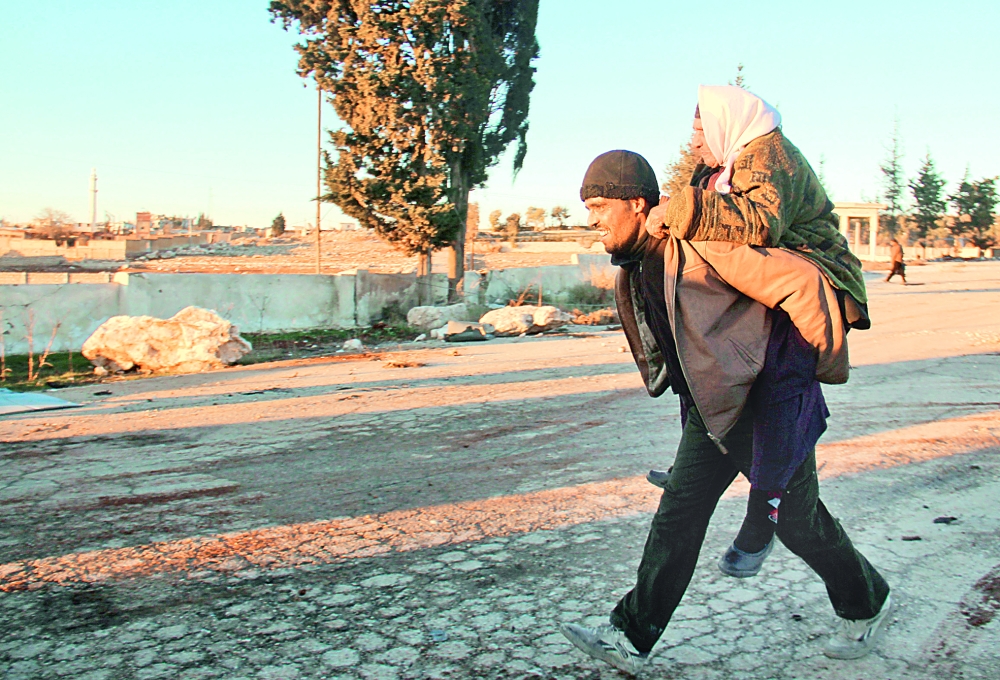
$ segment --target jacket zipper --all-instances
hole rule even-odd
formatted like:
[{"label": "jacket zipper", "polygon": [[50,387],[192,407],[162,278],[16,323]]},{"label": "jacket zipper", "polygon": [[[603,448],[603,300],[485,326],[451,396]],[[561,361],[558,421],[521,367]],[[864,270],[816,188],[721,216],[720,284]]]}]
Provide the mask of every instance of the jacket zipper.
[{"label": "jacket zipper", "polygon": [[698,401],[695,395],[695,390],[688,376],[681,353],[677,345],[677,339],[678,335],[676,330],[675,313],[676,291],[676,277],[678,273],[679,267],[674,272],[674,280],[671,286],[671,303],[668,307],[668,318],[673,336],[673,340],[675,345],[674,349],[676,353],[679,365],[692,399],[705,427],[706,432],[711,441],[715,444],[724,455],[729,454],[728,450],[723,444],[720,438],[715,435],[710,429],[702,414],[702,410]]}]

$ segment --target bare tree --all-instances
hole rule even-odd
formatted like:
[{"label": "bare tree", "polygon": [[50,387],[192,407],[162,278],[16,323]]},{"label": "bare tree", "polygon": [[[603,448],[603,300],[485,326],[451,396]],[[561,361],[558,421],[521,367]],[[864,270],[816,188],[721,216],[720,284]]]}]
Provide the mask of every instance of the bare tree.
[{"label": "bare tree", "polygon": [[680,146],[678,159],[665,169],[665,180],[660,188],[666,196],[674,196],[683,191],[684,187],[689,186],[695,170],[700,163],[691,148],[689,144]]},{"label": "bare tree", "polygon": [[529,207],[526,212],[525,217],[525,226],[535,231],[543,231],[546,227],[546,212],[543,208]]},{"label": "bare tree", "polygon": [[479,203],[473,202],[468,204],[468,208],[466,220],[466,233],[465,238],[467,243],[474,241],[479,231],[480,217]]},{"label": "bare tree", "polygon": [[493,231],[496,232],[501,232],[501,225],[500,221],[502,214],[501,210],[498,209],[491,212],[489,216],[489,222]]},{"label": "bare tree", "polygon": [[570,214],[568,209],[563,206],[556,206],[552,208],[550,215],[557,223],[559,228],[566,228],[566,220],[568,220]]},{"label": "bare tree", "polygon": [[512,244],[516,242],[517,235],[521,228],[521,215],[515,212],[511,214],[506,218],[505,235],[508,241]]},{"label": "bare tree", "polygon": [[71,217],[67,213],[48,207],[40,212],[35,218],[32,223],[33,230],[47,238],[56,239],[62,239],[72,234],[73,230],[73,222]]}]

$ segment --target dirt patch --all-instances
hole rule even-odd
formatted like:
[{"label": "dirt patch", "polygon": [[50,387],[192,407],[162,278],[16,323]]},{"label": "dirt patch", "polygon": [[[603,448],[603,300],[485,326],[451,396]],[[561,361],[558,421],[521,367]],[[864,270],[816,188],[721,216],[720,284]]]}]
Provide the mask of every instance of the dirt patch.
[{"label": "dirt patch", "polygon": [[1000,566],[998,566],[974,585],[970,599],[974,600],[978,598],[978,602],[971,603],[961,611],[969,624],[974,627],[984,626],[992,621],[1000,610]]}]

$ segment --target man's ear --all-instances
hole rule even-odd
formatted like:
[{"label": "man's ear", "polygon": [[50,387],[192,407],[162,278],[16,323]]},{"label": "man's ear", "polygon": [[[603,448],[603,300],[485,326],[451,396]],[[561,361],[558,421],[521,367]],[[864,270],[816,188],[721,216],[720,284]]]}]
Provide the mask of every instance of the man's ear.
[{"label": "man's ear", "polygon": [[650,204],[644,197],[639,197],[637,198],[629,199],[632,209],[635,214],[643,213],[644,214],[648,214],[652,206]]}]

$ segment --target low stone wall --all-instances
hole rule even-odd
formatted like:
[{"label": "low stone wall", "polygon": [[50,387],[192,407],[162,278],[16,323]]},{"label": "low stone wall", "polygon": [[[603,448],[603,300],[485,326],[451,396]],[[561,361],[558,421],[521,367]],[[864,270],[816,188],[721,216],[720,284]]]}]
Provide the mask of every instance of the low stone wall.
[{"label": "low stone wall", "polygon": [[182,235],[151,238],[132,238],[117,240],[91,240],[85,245],[66,246],[57,244],[55,240],[18,238],[7,236],[0,236],[0,256],[9,255],[24,258],[62,257],[71,261],[88,260],[103,260],[122,261],[143,253],[159,250],[169,250],[194,245],[203,245],[209,242],[209,236],[202,234],[195,234],[190,236]]},{"label": "low stone wall", "polygon": [[128,247],[126,241],[92,240],[86,245],[69,246],[59,245],[54,240],[0,237],[0,256],[7,255],[23,258],[41,258],[62,257],[68,260],[125,260]]},{"label": "low stone wall", "polygon": [[[103,273],[6,273],[0,284],[0,320],[7,354],[26,354],[29,325],[35,351],[43,351],[55,328],[54,351],[78,350],[98,326],[113,315],[146,315],[167,319],[188,305],[212,309],[246,332],[365,327],[385,318],[390,309],[402,313],[421,303],[445,304],[449,284],[445,275],[433,275],[426,290],[420,290],[415,274],[376,274],[360,269],[333,275]],[[559,304],[573,287],[586,282],[609,288],[615,272],[607,255],[579,254],[567,265],[467,273],[462,287],[467,300],[481,304],[504,302],[532,285],[541,285],[544,302]]]}]

